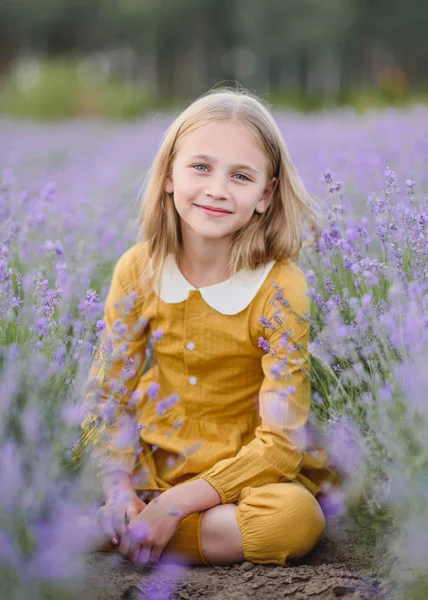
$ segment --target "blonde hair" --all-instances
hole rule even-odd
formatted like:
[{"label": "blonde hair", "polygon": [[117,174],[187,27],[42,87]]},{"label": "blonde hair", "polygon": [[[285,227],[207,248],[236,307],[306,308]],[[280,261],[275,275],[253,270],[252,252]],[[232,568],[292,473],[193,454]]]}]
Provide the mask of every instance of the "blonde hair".
[{"label": "blonde hair", "polygon": [[[149,255],[152,260],[154,281],[158,281],[167,255],[172,252],[178,260],[181,243],[181,232],[180,219],[174,205],[173,195],[164,190],[166,178],[171,169],[178,144],[181,138],[204,124],[220,120],[232,121],[244,126],[264,152],[268,162],[268,182],[273,176],[278,178],[269,206],[262,214],[255,212],[247,224],[237,232],[231,244],[229,267],[231,276],[243,268],[253,269],[273,259],[282,262],[297,260],[301,247],[312,245],[319,240],[321,233],[317,220],[317,214],[310,206],[314,201],[307,191],[291,159],[279,129],[272,115],[260,99],[246,90],[223,88],[210,91],[200,97],[179,114],[166,131],[161,146],[148,174],[149,178],[146,190],[141,199],[141,207],[138,220],[140,234],[147,242]],[[315,237],[307,242],[303,240],[303,224],[306,219]]]}]

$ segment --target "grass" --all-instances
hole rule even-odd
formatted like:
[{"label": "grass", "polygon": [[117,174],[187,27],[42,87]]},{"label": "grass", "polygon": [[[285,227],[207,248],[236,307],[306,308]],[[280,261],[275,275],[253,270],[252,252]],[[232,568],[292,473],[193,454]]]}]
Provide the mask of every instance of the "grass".
[{"label": "grass", "polygon": [[5,85],[0,98],[0,114],[23,118],[33,118],[47,121],[88,116],[101,116],[111,119],[129,119],[145,113],[153,107],[165,107],[165,103],[159,98],[146,92],[140,86],[122,81],[102,81],[95,72],[82,72],[76,60],[57,59],[44,62],[38,67],[18,75],[18,71],[14,71]]},{"label": "grass", "polygon": [[[121,80],[103,80],[94,69],[87,68],[83,71],[80,62],[75,58],[56,58],[43,61],[38,65],[22,65],[14,69],[3,87],[0,97],[0,115],[49,121],[63,119],[90,116],[95,116],[115,120],[131,119],[143,115],[151,110],[166,110],[175,108],[172,103],[132,82]],[[323,109],[332,109],[341,106],[352,106],[358,111],[364,111],[374,107],[381,108],[387,106],[405,107],[415,102],[428,104],[428,88],[403,92],[389,88],[377,89],[343,89],[338,96],[328,96],[321,94],[304,95],[291,89],[275,89],[269,96],[270,102],[277,108],[286,108],[307,112],[316,112]]]}]

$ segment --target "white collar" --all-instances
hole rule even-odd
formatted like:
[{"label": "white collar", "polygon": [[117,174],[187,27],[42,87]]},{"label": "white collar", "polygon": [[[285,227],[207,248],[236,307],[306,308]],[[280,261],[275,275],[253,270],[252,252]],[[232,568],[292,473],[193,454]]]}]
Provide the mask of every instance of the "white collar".
[{"label": "white collar", "polygon": [[[234,315],[244,310],[251,302],[256,295],[276,261],[272,260],[265,265],[259,266],[256,270],[242,269],[228,280],[205,287],[195,288],[183,275],[179,269],[173,254],[169,254],[165,260],[164,268],[161,277],[161,289],[159,293],[159,286],[155,286],[155,292],[164,302],[173,304],[182,302],[187,299],[189,291],[198,289],[204,300],[210,307],[225,315]],[[149,265],[150,274],[153,274],[152,262],[150,258]]]}]

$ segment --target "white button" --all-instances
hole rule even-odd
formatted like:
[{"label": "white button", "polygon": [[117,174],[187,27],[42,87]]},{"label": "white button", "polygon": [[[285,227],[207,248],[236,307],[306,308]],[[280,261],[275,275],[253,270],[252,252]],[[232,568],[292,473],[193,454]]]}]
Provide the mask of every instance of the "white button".
[{"label": "white button", "polygon": [[189,383],[192,385],[196,385],[198,381],[197,377],[193,376],[192,375],[189,379]]},{"label": "white button", "polygon": [[193,351],[195,348],[195,343],[193,341],[189,341],[186,345],[186,348],[189,350]]}]

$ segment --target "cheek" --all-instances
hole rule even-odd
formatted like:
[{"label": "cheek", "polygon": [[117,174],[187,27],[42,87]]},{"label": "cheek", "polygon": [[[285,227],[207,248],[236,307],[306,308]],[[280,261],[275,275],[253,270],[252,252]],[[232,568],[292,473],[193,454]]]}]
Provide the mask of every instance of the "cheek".
[{"label": "cheek", "polygon": [[175,191],[182,201],[188,201],[193,199],[196,195],[200,195],[203,188],[203,184],[199,181],[196,181],[194,177],[190,177],[182,176],[175,186]]},{"label": "cheek", "polygon": [[190,183],[183,180],[181,180],[179,185],[176,184],[174,191],[174,201],[175,207],[177,211],[181,217],[185,217],[188,213],[193,207],[192,205],[200,195],[195,189],[193,189]]},{"label": "cheek", "polygon": [[252,216],[259,200],[260,196],[254,193],[250,194],[245,194],[245,191],[238,200],[240,209],[240,213],[244,216],[244,215],[248,217]]}]

